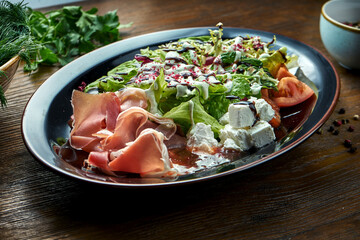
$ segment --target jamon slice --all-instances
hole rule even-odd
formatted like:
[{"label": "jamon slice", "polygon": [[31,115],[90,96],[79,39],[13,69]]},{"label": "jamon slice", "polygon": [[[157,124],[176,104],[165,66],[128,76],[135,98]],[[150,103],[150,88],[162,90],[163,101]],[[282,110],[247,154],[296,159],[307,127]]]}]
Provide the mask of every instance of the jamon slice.
[{"label": "jamon slice", "polygon": [[140,174],[143,177],[169,177],[176,176],[177,172],[174,168],[169,158],[167,149],[164,143],[164,135],[153,129],[149,128],[142,131],[138,137],[132,142],[127,143],[126,147],[119,150],[111,152],[109,156],[109,151],[99,152],[90,152],[87,162],[91,165],[96,167],[108,175],[116,175],[115,172],[123,172]]},{"label": "jamon slice", "polygon": [[73,115],[73,127],[70,136],[70,145],[76,149],[81,149],[88,152],[95,150],[99,150],[100,139],[92,135],[103,129],[111,131],[115,130],[116,119],[120,112],[120,102],[116,94],[111,92],[93,95],[74,90],[72,96],[72,103],[74,112]]},{"label": "jamon slice", "polygon": [[99,138],[99,134],[110,133],[114,131],[117,122],[117,118],[120,112],[124,111],[131,107],[147,108],[147,97],[143,89],[129,88],[115,93],[109,92],[98,94],[90,94],[75,90],[74,89],[72,97],[73,113],[73,128],[70,135],[70,145],[76,149],[81,149],[88,152],[100,150],[99,145],[101,138]]},{"label": "jamon slice", "polygon": [[118,92],[117,93],[118,97],[121,103],[120,107],[121,111],[122,112],[130,108],[130,107],[134,107],[136,106],[145,109],[148,107],[147,97],[145,91],[141,89],[137,88],[127,88],[123,90]]},{"label": "jamon slice", "polygon": [[144,176],[159,177],[167,177],[176,175],[176,170],[174,170],[172,164],[169,159],[167,149],[164,143],[164,135],[156,130],[148,128],[148,129],[143,130],[136,140],[127,144],[125,148],[111,154],[114,159],[109,164],[109,168],[113,171],[119,171],[140,174],[143,178]]},{"label": "jamon slice", "polygon": [[[140,134],[144,129],[151,128],[163,133],[165,137],[165,139],[169,139],[176,131],[176,126],[173,120],[164,118],[159,118],[150,113],[143,109],[138,107],[131,107],[125,111],[120,114],[117,119],[116,126],[114,134],[104,139],[101,143],[104,150],[117,150],[121,149],[125,147],[127,143],[134,141]],[[145,148],[145,146],[142,147]]]}]

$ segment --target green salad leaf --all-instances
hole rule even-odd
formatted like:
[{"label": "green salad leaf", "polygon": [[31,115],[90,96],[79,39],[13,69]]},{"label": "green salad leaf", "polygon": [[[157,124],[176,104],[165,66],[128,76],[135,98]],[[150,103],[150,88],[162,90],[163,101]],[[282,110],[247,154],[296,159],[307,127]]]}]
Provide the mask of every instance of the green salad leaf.
[{"label": "green salad leaf", "polygon": [[93,82],[89,84],[85,87],[84,92],[88,92],[93,89],[97,89],[100,92],[106,92],[113,91],[111,92],[117,91],[125,87],[126,83],[133,77],[137,74],[138,70],[137,70],[139,65],[137,61],[135,59],[123,63],[118,66],[115,68],[109,71],[107,76],[104,76]]},{"label": "green salad leaf", "polygon": [[249,81],[247,81],[244,75],[239,74],[235,74],[234,73],[232,82],[233,82],[232,88],[230,92],[230,95],[233,95],[239,97],[239,99],[242,99],[249,95],[250,95],[250,86]]},{"label": "green salad leaf", "polygon": [[207,42],[211,40],[211,37],[208,35],[204,35],[206,36],[198,36],[192,37],[182,38],[177,41],[180,42],[196,42],[200,41],[203,42]]},{"label": "green salad leaf", "polygon": [[197,96],[185,102],[183,102],[179,105],[171,109],[170,111],[163,115],[163,117],[173,119],[175,123],[180,125],[184,133],[188,132],[194,124],[201,122],[208,125],[211,125],[211,128],[215,135],[216,138],[223,127],[217,120],[206,112],[204,108],[201,104],[198,96]]},{"label": "green salad leaf", "polygon": [[154,58],[154,59],[158,58],[162,60],[163,61],[165,60],[166,52],[161,49],[152,50],[148,47],[149,48],[142,49],[140,50],[140,54],[149,58]]}]

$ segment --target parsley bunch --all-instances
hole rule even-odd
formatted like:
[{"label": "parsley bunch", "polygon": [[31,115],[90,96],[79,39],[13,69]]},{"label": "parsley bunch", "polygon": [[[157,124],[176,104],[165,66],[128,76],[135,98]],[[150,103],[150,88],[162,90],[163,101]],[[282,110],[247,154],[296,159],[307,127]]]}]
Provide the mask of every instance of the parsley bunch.
[{"label": "parsley bunch", "polygon": [[37,69],[39,64],[53,65],[58,64],[63,66],[72,61],[75,57],[93,50],[101,46],[117,41],[121,39],[119,32],[119,28],[129,27],[131,24],[120,25],[116,10],[109,12],[102,16],[96,14],[98,10],[96,7],[84,12],[80,6],[68,6],[61,9],[44,13],[30,9],[28,24],[35,41],[42,46],[36,54],[32,56],[33,62],[24,66],[24,71],[33,71]]}]

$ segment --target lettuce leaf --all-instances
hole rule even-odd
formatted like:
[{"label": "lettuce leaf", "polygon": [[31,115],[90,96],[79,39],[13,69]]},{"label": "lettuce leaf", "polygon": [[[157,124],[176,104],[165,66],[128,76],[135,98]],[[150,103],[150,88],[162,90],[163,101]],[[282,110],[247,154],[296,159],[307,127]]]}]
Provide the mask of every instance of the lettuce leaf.
[{"label": "lettuce leaf", "polygon": [[144,49],[140,49],[140,51],[141,55],[146,56],[153,59],[155,58],[159,58],[163,61],[165,60],[166,52],[161,49],[152,50],[148,47]]},{"label": "lettuce leaf", "polygon": [[231,102],[224,94],[212,94],[204,104],[203,103],[204,109],[205,111],[217,120],[219,120],[228,110],[228,108]]},{"label": "lettuce leaf", "polygon": [[125,87],[126,82],[124,81],[115,80],[115,79],[110,76],[108,77],[104,77],[97,80],[89,84],[85,87],[84,92],[88,92],[93,89],[97,89],[100,92],[114,92],[119,90],[120,89]]},{"label": "lettuce leaf", "polygon": [[194,42],[199,41],[206,42],[210,41],[210,38],[212,38],[208,35],[204,36],[202,36],[192,37],[182,38],[178,40],[178,42],[182,42],[189,41],[187,42],[196,41]]},{"label": "lettuce leaf", "polygon": [[211,125],[211,128],[215,135],[215,137],[218,137],[220,131],[223,127],[217,120],[206,112],[204,108],[201,104],[198,96],[197,96],[185,102],[183,102],[179,105],[171,109],[170,111],[163,115],[163,117],[173,119],[175,123],[180,125],[184,133],[187,133],[191,129],[192,125],[202,121],[204,124]]},{"label": "lettuce leaf", "polygon": [[[129,81],[132,77],[136,76],[138,69],[140,65],[138,61],[134,59],[125,62],[116,67],[108,72],[108,76],[121,76],[125,81]],[[120,73],[122,75],[117,75]]]},{"label": "lettuce leaf", "polygon": [[234,73],[232,82],[233,82],[232,88],[229,95],[231,95],[238,96],[240,100],[241,99],[245,98],[246,96],[250,96],[251,94],[250,84],[249,81],[247,81],[244,75],[239,74],[235,74]]},{"label": "lettuce leaf", "polygon": [[267,69],[271,74],[274,78],[276,75],[276,74],[282,63],[285,63],[287,60],[286,55],[287,49],[284,47],[283,47],[278,50],[274,52],[269,56],[260,58],[263,64],[263,67]]},{"label": "lettuce leaf", "polygon": [[182,97],[180,98],[176,98],[176,88],[172,88],[175,90],[174,94],[170,95],[166,97],[161,98],[158,104],[158,107],[160,111],[164,114],[168,112],[172,109],[180,105],[181,103],[189,101],[193,96]]},{"label": "lettuce leaf", "polygon": [[137,71],[139,64],[137,60],[131,60],[121,64],[108,72],[108,76],[104,76],[89,84],[85,87],[84,92],[87,92],[93,89],[98,89],[99,92],[113,92],[117,91],[122,88],[124,88],[126,84],[132,77],[136,76],[138,71]]}]

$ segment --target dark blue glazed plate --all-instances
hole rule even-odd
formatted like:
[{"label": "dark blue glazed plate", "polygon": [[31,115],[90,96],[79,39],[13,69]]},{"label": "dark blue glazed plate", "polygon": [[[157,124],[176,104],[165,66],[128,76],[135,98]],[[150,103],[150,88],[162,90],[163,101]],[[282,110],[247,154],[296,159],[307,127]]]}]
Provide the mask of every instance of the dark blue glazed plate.
[{"label": "dark blue glazed plate", "polygon": [[[338,99],[340,90],[340,83],[339,78],[332,64],[317,50],[296,40],[276,34],[276,48],[287,47],[288,53],[299,56],[299,64],[304,73],[316,86],[318,90],[318,96],[314,109],[308,118],[297,131],[295,135],[290,140],[283,144],[274,146],[268,146],[247,157],[223,166],[182,177],[174,181],[165,181],[160,179],[118,178],[88,173],[78,169],[58,158],[53,149],[53,145],[58,137],[68,138],[70,129],[67,123],[72,113],[72,109],[70,101],[72,92],[83,82],[89,83],[104,75],[110,70],[125,61],[132,59],[141,48],[154,47],[164,43],[186,37],[208,35],[208,28],[186,28],[152,33],[120,41],[106,46],[89,53],[81,57],[62,68],[54,74],[42,84],[29,100],[23,114],[22,123],[22,134],[26,146],[33,157],[54,171],[79,180],[99,184],[117,187],[140,188],[154,187],[193,183],[236,173],[272,159],[288,151],[303,142],[315,132],[328,119],[334,108]],[[275,34],[256,30],[235,28],[224,28],[224,38],[233,38],[239,35],[244,36],[260,36],[262,41],[270,42]]]}]

